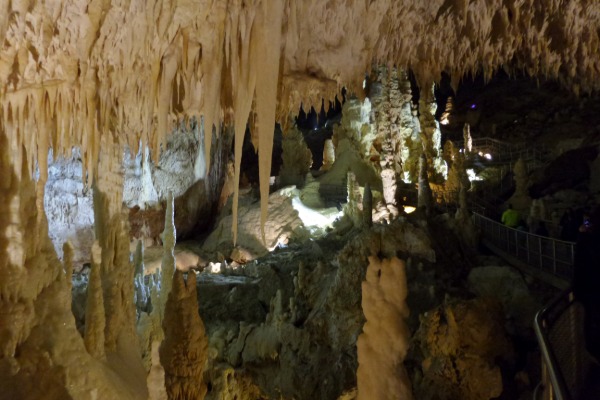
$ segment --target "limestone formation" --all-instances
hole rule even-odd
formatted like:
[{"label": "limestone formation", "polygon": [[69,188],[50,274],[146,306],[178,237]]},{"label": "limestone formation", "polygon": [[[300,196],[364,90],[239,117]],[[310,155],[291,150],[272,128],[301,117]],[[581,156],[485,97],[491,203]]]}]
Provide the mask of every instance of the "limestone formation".
[{"label": "limestone formation", "polygon": [[297,211],[293,209],[291,199],[284,194],[277,192],[269,196],[269,214],[271,219],[267,221],[264,231],[265,235],[263,240],[260,228],[260,209],[257,204],[251,204],[239,208],[238,235],[237,244],[234,244],[230,234],[233,221],[232,216],[227,216],[219,221],[216,227],[203,244],[203,250],[213,253],[220,252],[228,256],[237,248],[236,252],[238,261],[242,260],[239,256],[242,250],[244,262],[250,261],[265,254],[281,245],[286,245],[292,239],[306,239],[302,221],[299,217]]},{"label": "limestone formation", "polygon": [[513,169],[515,185],[515,191],[508,202],[512,204],[514,209],[518,211],[523,215],[527,215],[532,201],[528,191],[529,180],[526,162],[520,157],[515,163]]},{"label": "limestone formation", "polygon": [[[155,367],[146,375],[135,330],[134,267],[130,262],[128,217],[122,213],[124,176],[122,168],[123,148],[159,163],[161,152],[168,152],[167,136],[178,122],[196,117],[205,129],[203,144],[191,151],[197,200],[207,185],[218,196],[221,179],[199,179],[226,164],[230,147],[224,144],[218,152],[212,150],[225,132],[235,136],[232,224],[234,244],[238,239],[237,227],[243,138],[251,115],[252,134],[259,154],[261,208],[256,224],[266,234],[274,123],[298,109],[333,99],[343,87],[360,97],[364,95],[361,84],[374,61],[411,67],[424,102],[433,83],[446,71],[456,89],[462,76],[481,71],[487,81],[498,68],[558,79],[576,94],[600,89],[599,34],[600,4],[587,1],[524,0],[517,2],[483,1],[308,1],[284,2],[279,0],[231,1],[38,1],[0,1],[0,283],[0,385],[6,398],[141,399],[156,395]],[[105,322],[103,346],[93,347],[95,355],[104,350],[106,363],[90,356],[73,320],[64,270],[71,271],[71,254],[62,266],[50,239],[44,205],[44,187],[49,178],[48,148],[58,157],[69,156],[73,148],[80,149],[82,185],[93,189],[95,236],[102,251],[99,271]],[[352,165],[360,184],[380,190],[379,174],[364,162],[369,127],[364,128],[363,105],[347,101],[345,113],[353,114],[351,134],[336,142],[336,159],[330,181],[342,186]],[[278,338],[303,337],[292,322],[278,332]],[[432,140],[430,103],[426,103],[422,126]],[[417,156],[409,162],[403,157],[403,171],[415,180]],[[323,384],[313,398],[339,392]],[[322,332],[334,332],[336,325],[321,318]],[[310,350],[310,340],[296,340],[304,344],[304,357],[320,352]],[[176,217],[196,223],[196,216],[182,210]],[[414,148],[406,139],[411,127],[400,126],[406,148]],[[474,381],[496,383],[495,371]],[[328,296],[334,310],[345,297]],[[401,101],[403,114],[410,109],[410,101]],[[361,317],[353,314],[349,319],[354,327]],[[265,335],[282,325],[260,329]],[[92,293],[99,294],[96,274]],[[477,363],[474,371],[490,371]],[[150,347],[156,361],[157,343]],[[345,338],[354,338],[353,333],[341,332]],[[410,86],[403,78],[399,86]],[[478,395],[497,394],[492,390]],[[339,360],[319,360],[334,364]]]},{"label": "limestone formation", "polygon": [[424,376],[420,386],[415,388],[415,396],[426,398],[454,399],[458,398],[476,400],[497,398],[503,391],[502,373],[494,361],[501,359],[505,362],[512,362],[514,351],[503,327],[504,316],[500,304],[490,300],[473,299],[475,300],[452,302],[428,313],[421,321],[421,325],[416,335],[416,340],[425,356],[422,366]]},{"label": "limestone formation", "polygon": [[406,372],[402,363],[407,352],[410,334],[405,322],[409,312],[406,302],[407,288],[404,263],[396,258],[381,260],[375,257],[369,257],[369,265],[367,269],[365,280],[362,284],[362,307],[366,320],[362,333],[357,340],[358,365],[357,376],[358,391],[357,400],[380,399],[412,399],[410,384]]},{"label": "limestone formation", "polygon": [[403,145],[401,133],[403,97],[399,89],[398,73],[395,68],[388,71],[387,67],[378,67],[377,72],[377,82],[372,84],[370,97],[373,102],[373,118],[375,125],[376,137],[371,151],[375,153],[370,156],[371,160],[379,161],[376,167],[380,172],[383,189],[383,195],[385,203],[394,217],[398,215],[397,202],[397,184],[402,175],[402,149]]},{"label": "limestone formation", "polygon": [[335,150],[332,139],[327,139],[324,144],[323,157],[323,163],[320,169],[322,171],[328,171],[334,163],[335,161]]},{"label": "limestone formation", "polygon": [[203,382],[203,372],[207,356],[207,350],[208,344],[202,321],[198,313],[198,305],[196,289],[196,276],[194,272],[189,272],[185,281],[182,272],[176,269],[173,278],[173,285],[168,297],[163,324],[165,338],[159,349],[161,363],[164,367],[166,391],[169,399],[177,400],[190,399],[203,399],[207,390],[206,386]]},{"label": "limestone formation", "polygon": [[463,143],[464,153],[467,157],[472,151],[472,137],[470,131],[470,125],[466,122],[463,128]]},{"label": "limestone formation", "polygon": [[449,96],[446,102],[446,104],[445,108],[440,118],[440,124],[442,125],[446,125],[450,124],[450,120],[452,112],[454,111],[453,108],[454,108],[453,103],[453,97]]},{"label": "limestone formation", "polygon": [[425,210],[428,214],[431,210],[433,205],[432,193],[431,189],[429,185],[428,174],[428,164],[426,155],[424,153],[420,156],[419,163],[419,171],[418,194],[418,207]]},{"label": "limestone formation", "polygon": [[105,314],[102,289],[101,274],[100,270],[101,266],[101,255],[102,251],[97,241],[93,244],[92,255],[92,268],[89,280],[86,307],[86,323],[85,328],[84,341],[87,351],[94,357],[102,360],[105,356],[104,346],[105,340],[104,334],[105,326]]},{"label": "limestone formation", "polygon": [[364,186],[369,181],[373,190],[381,190],[381,182],[378,171],[379,166],[370,161],[370,153],[375,135],[369,121],[369,115],[371,110],[370,101],[361,102],[355,99],[350,99],[343,105],[341,123],[333,127],[334,133],[332,140],[335,148],[335,161],[326,174],[319,178],[321,186],[346,186],[346,174],[351,170],[360,185]]},{"label": "limestone formation", "polygon": [[295,127],[285,133],[282,142],[282,165],[279,174],[279,182],[280,186],[286,186],[295,185],[301,188],[304,184],[305,176],[309,171],[312,164],[312,155],[310,150],[307,146],[302,133]]},{"label": "limestone formation", "polygon": [[423,151],[429,161],[428,168],[428,177],[432,183],[440,184],[444,181],[447,174],[447,167],[443,161],[441,147],[441,133],[438,122],[435,118],[435,114],[437,109],[434,92],[434,87],[422,88],[419,104],[419,119],[421,132],[420,133],[423,147]]}]

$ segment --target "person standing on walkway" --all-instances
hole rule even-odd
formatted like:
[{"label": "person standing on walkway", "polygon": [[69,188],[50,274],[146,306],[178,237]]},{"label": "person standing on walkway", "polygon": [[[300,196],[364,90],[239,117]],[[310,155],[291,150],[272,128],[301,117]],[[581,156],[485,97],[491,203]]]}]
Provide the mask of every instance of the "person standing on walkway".
[{"label": "person standing on walkway", "polygon": [[588,353],[593,356],[596,360],[600,360],[600,225],[600,207],[596,207],[593,213],[584,215],[583,222],[579,229],[575,253],[573,289],[575,299],[581,302],[585,311],[584,326],[585,342]]},{"label": "person standing on walkway", "polygon": [[579,226],[579,221],[577,221],[576,216],[572,208],[567,208],[561,217],[560,222],[561,229],[560,236],[561,240],[571,241],[575,241],[577,238],[577,233]]},{"label": "person standing on walkway", "polygon": [[519,213],[515,210],[513,209],[512,204],[508,204],[508,207],[506,211],[502,214],[501,221],[505,226],[512,228],[516,228],[519,226],[520,218]]}]

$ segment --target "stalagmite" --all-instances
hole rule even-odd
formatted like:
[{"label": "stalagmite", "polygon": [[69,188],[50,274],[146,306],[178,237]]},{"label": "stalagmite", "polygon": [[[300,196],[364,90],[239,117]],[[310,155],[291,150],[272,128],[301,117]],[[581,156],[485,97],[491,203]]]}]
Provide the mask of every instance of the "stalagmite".
[{"label": "stalagmite", "polygon": [[418,205],[419,209],[423,209],[427,213],[431,212],[432,204],[433,206],[432,194],[431,189],[429,185],[428,174],[428,167],[427,158],[424,153],[420,156],[419,163],[419,171],[418,194]]},{"label": "stalagmite", "polygon": [[324,144],[323,157],[323,163],[320,169],[322,171],[327,171],[331,168],[335,161],[335,148],[331,139],[327,139]]},{"label": "stalagmite", "polygon": [[513,168],[515,187],[515,191],[508,202],[512,204],[514,209],[524,215],[528,213],[532,200],[528,193],[528,189],[529,179],[527,171],[527,163],[520,157],[515,163]]},{"label": "stalagmite", "polygon": [[159,303],[155,305],[160,316],[160,321],[164,320],[166,303],[172,286],[173,275],[176,269],[176,267],[174,251],[176,239],[176,234],[174,220],[174,201],[172,193],[169,193],[167,203],[167,207],[165,211],[165,226],[163,234],[162,232],[163,249],[163,253],[161,265]]},{"label": "stalagmite", "polygon": [[101,258],[102,250],[97,241],[93,243],[92,254],[92,266],[89,279],[86,307],[86,320],[84,340],[87,351],[94,357],[101,360],[105,357],[104,344],[105,314],[100,270],[101,266]]},{"label": "stalagmite", "polygon": [[167,301],[163,323],[163,329],[166,337],[160,346],[160,359],[165,371],[165,384],[169,400],[204,399],[207,389],[203,381],[203,372],[207,356],[208,341],[205,334],[204,326],[198,312],[198,305],[196,289],[196,277],[194,272],[190,271],[187,275],[187,281],[184,281],[183,272],[176,270],[173,279],[173,286]]},{"label": "stalagmite", "polygon": [[408,291],[406,279],[404,262],[396,258],[380,260],[376,257],[370,256],[365,280],[362,284],[362,307],[366,320],[362,334],[357,338],[358,367],[357,374],[358,400],[383,399],[395,399],[408,400],[412,399],[410,384],[403,362],[407,352],[410,338],[410,333],[405,321],[408,317],[409,311],[406,302]]},{"label": "stalagmite", "polygon": [[63,262],[65,278],[67,285],[69,294],[71,292],[72,286],[73,264],[74,251],[73,247],[70,242],[71,241],[66,241],[63,245]]},{"label": "stalagmite", "polygon": [[438,122],[436,121],[435,116],[437,105],[435,101],[434,89],[434,85],[430,85],[421,91],[421,97],[419,103],[421,133],[421,137],[423,145],[423,150],[429,161],[428,174],[431,181],[435,183],[442,183],[447,175],[447,168],[441,156],[441,133]]},{"label": "stalagmite", "polygon": [[371,96],[373,100],[373,109],[377,139],[381,146],[378,169],[379,169],[383,187],[383,194],[385,202],[390,212],[394,217],[398,215],[396,196],[397,192],[397,183],[401,176],[402,170],[402,140],[401,133],[403,97],[400,93],[397,72],[395,67],[388,71],[388,67],[378,67],[377,72],[377,83],[372,85]]},{"label": "stalagmite", "polygon": [[312,154],[306,143],[302,134],[295,126],[285,133],[282,142],[282,164],[279,176],[279,184],[282,186],[296,185],[298,187],[303,187],[306,175],[309,171],[312,164]]},{"label": "stalagmite", "polygon": [[472,139],[470,131],[470,125],[466,122],[463,128],[463,143],[465,155],[469,155],[472,151]]}]

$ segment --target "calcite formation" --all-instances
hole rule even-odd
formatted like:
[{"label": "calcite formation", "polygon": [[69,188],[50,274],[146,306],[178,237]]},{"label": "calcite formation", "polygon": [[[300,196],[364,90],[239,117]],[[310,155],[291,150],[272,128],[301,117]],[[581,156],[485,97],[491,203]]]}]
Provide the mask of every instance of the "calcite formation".
[{"label": "calcite formation", "polygon": [[357,340],[357,348],[359,365],[357,370],[358,400],[377,399],[390,399],[394,398],[410,400],[412,396],[410,385],[406,372],[402,363],[407,351],[410,334],[405,322],[409,311],[406,304],[407,288],[404,263],[396,258],[380,260],[375,257],[369,257],[369,266],[366,273],[366,278],[362,285],[362,307],[366,320],[362,333]]},{"label": "calcite formation", "polygon": [[421,326],[415,337],[415,342],[419,344],[425,358],[422,366],[424,374],[422,384],[414,391],[420,398],[461,399],[490,399],[500,396],[503,388],[501,369],[493,362],[500,359],[508,363],[513,362],[514,351],[503,327],[503,316],[500,304],[488,299],[473,299],[473,300],[450,303],[428,313],[421,319]]},{"label": "calcite formation", "polygon": [[194,272],[187,273],[187,280],[184,280],[183,272],[176,270],[173,279],[173,286],[166,304],[165,312],[166,317],[163,321],[163,327],[165,334],[165,338],[159,348],[160,360],[165,370],[165,381],[166,391],[169,399],[203,399],[207,390],[206,386],[203,382],[203,372],[207,357],[208,342],[205,333],[203,324],[198,313],[198,305],[196,287],[196,276]]},{"label": "calcite formation", "polygon": [[279,174],[279,184],[282,186],[295,185],[299,187],[303,186],[306,175],[309,171],[312,164],[312,155],[310,150],[307,146],[302,134],[295,126],[285,133],[282,143],[282,165]]},{"label": "calcite formation", "polygon": [[[600,89],[600,59],[596,56],[600,45],[600,4],[574,0],[470,1],[304,1],[254,0],[200,1],[134,0],[129,1],[81,0],[48,1],[0,0],[0,285],[0,381],[8,398],[148,398],[148,386],[135,331],[133,268],[129,258],[129,229],[126,216],[121,213],[124,180],[121,162],[126,144],[133,155],[149,147],[148,156],[157,162],[175,122],[196,116],[207,133],[195,152],[195,178],[211,172],[213,139],[232,127],[235,140],[233,221],[237,221],[242,141],[249,118],[260,159],[261,214],[258,221],[265,237],[274,124],[302,104],[307,107],[332,99],[344,87],[360,96],[363,79],[375,60],[411,69],[424,93],[447,71],[456,89],[461,76],[482,70],[487,79],[499,67],[558,79],[576,92]],[[95,340],[90,352],[100,356],[103,348],[106,362],[91,356],[77,332],[69,306],[68,280],[48,236],[48,226],[43,207],[44,188],[48,177],[48,148],[58,157],[71,154],[73,146],[81,150],[83,181],[94,189],[95,237],[101,250],[99,269],[103,304],[105,320],[103,347]],[[375,171],[361,181],[377,184]],[[342,168],[338,175],[341,186],[349,168]],[[348,151],[355,146],[339,143],[339,151]],[[237,240],[237,227],[233,222],[233,237]]]},{"label": "calcite formation", "polygon": [[438,122],[435,117],[437,106],[435,99],[433,86],[422,89],[419,104],[419,118],[421,131],[420,134],[424,153],[429,161],[428,166],[428,173],[430,182],[439,184],[443,182],[447,174],[447,167],[442,159],[441,138],[441,133]]},{"label": "calcite formation", "polygon": [[532,199],[529,195],[528,191],[529,179],[527,165],[523,158],[519,158],[515,163],[513,169],[515,187],[515,191],[509,200],[509,203],[512,203],[514,209],[520,212],[522,216],[528,214]]}]

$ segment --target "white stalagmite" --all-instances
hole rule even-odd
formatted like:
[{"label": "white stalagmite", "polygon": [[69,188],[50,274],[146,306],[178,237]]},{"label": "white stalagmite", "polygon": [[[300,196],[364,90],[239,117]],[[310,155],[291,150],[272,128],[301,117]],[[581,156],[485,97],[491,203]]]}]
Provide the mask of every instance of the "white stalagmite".
[{"label": "white stalagmite", "polygon": [[362,334],[357,338],[358,367],[357,374],[358,400],[368,400],[375,399],[382,400],[391,399],[408,400],[412,399],[410,384],[403,362],[409,346],[410,334],[405,321],[408,317],[409,311],[406,301],[408,292],[404,262],[396,258],[380,260],[379,258],[370,256],[365,280],[362,284],[362,308],[366,320]]},{"label": "white stalagmite", "polygon": [[464,151],[466,155],[469,155],[472,151],[472,137],[470,131],[470,125],[467,123],[465,123],[463,129],[463,141]]}]

